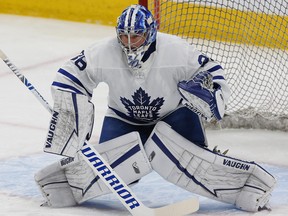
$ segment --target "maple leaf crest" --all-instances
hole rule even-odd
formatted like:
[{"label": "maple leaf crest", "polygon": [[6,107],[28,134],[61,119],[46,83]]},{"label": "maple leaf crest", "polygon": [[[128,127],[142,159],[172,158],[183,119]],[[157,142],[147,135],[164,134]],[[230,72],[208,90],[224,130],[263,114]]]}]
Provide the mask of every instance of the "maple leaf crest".
[{"label": "maple leaf crest", "polygon": [[129,116],[135,119],[148,122],[151,121],[155,120],[159,118],[159,111],[164,102],[164,99],[159,97],[155,99],[150,102],[151,98],[141,87],[132,95],[133,102],[123,97],[120,97],[120,99],[123,104],[127,110]]}]

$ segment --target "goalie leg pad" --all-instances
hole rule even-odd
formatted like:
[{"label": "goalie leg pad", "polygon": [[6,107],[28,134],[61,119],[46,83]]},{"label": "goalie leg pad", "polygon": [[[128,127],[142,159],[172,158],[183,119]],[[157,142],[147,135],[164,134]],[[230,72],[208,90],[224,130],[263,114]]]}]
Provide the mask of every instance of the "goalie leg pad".
[{"label": "goalie leg pad", "polygon": [[[249,178],[247,180],[244,187],[243,188],[237,198],[235,204],[238,208],[253,212],[260,210],[268,203],[270,198],[271,198],[271,194],[275,186],[276,182],[274,178],[268,173],[265,171],[259,166],[255,166],[253,171]],[[251,203],[251,201],[252,200],[255,202]]]},{"label": "goalie leg pad", "polygon": [[62,155],[70,157],[74,157],[76,153],[82,146],[85,140],[91,136],[93,126],[94,118],[94,107],[92,103],[88,101],[87,96],[63,91],[56,91],[54,94],[54,104],[52,117],[50,123],[48,132],[46,140],[44,147],[44,151],[50,153]]},{"label": "goalie leg pad", "polygon": [[[106,160],[125,183],[129,184],[138,180],[152,171],[150,164],[147,157],[138,132],[132,132],[111,140],[98,144],[95,148],[101,155]],[[81,203],[92,198],[112,192],[105,184],[93,171],[85,161],[83,160],[81,155],[79,155],[80,162],[75,165],[65,169],[65,174],[70,185],[74,196],[77,202]],[[101,165],[96,168],[107,175],[107,179],[110,178],[113,182],[113,176],[109,175],[105,168],[101,169]]]},{"label": "goalie leg pad", "polygon": [[37,184],[45,200],[45,202],[48,206],[55,207],[64,207],[73,206],[77,204],[68,181],[64,172],[64,169],[61,167],[59,162],[56,162],[44,168],[36,173],[34,177]]},{"label": "goalie leg pad", "polygon": [[158,122],[155,127],[154,130],[145,145],[145,150],[151,163],[153,169],[165,179],[174,184],[194,193],[223,202],[234,204],[237,207],[247,211],[258,211],[259,207],[263,207],[269,200],[270,195],[276,183],[275,178],[254,162],[248,162],[215,153],[205,148],[197,146],[184,138],[170,128],[170,126],[163,122]]},{"label": "goalie leg pad", "polygon": [[[72,161],[70,158],[66,158],[41,170],[35,174],[35,179],[48,205],[52,207],[61,207],[70,206],[81,203],[92,198],[112,192],[105,184],[93,171],[78,152]],[[138,132],[132,132],[127,134],[95,146],[97,150],[101,155],[111,166],[115,171],[123,180],[127,184],[135,182],[152,171],[150,164],[147,157]],[[97,168],[107,174],[107,178],[111,178],[111,181],[113,181],[112,177],[105,169]]]}]

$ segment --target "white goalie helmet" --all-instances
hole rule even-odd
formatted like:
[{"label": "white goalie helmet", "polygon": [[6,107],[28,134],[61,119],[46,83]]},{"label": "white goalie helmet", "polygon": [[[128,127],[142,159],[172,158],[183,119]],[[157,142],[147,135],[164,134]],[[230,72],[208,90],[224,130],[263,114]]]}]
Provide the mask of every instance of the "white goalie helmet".
[{"label": "white goalie helmet", "polygon": [[149,48],[152,43],[156,41],[157,27],[156,22],[151,12],[143,6],[139,5],[132,5],[127,7],[118,18],[116,27],[117,37],[121,47],[127,58],[127,62],[129,67],[133,70],[138,70],[142,68],[143,64],[143,57]]}]

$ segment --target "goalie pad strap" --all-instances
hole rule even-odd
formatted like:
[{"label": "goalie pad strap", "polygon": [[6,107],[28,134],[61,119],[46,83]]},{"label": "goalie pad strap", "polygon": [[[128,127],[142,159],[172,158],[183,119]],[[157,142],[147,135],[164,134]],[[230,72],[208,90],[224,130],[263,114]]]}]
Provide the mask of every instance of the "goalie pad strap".
[{"label": "goalie pad strap", "polygon": [[82,146],[85,140],[91,136],[93,126],[94,118],[94,107],[92,103],[88,101],[87,96],[58,90],[54,94],[54,103],[53,112],[44,148],[45,152],[57,154],[66,156],[70,157],[74,157],[76,153]]},{"label": "goalie pad strap", "polygon": [[233,204],[237,207],[247,211],[257,211],[259,207],[263,207],[268,201],[276,182],[272,176],[257,164],[253,162],[248,162],[225,156],[214,153],[211,151],[193,144],[172,130],[169,125],[159,121],[155,127],[154,130],[145,145],[145,150],[151,162],[152,168],[164,178],[170,182],[175,184],[191,192],[220,201]]}]

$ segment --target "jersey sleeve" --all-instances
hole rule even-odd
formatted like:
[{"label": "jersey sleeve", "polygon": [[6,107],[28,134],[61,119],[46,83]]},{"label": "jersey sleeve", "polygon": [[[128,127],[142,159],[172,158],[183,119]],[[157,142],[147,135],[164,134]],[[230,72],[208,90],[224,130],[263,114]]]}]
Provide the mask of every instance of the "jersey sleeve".
[{"label": "jersey sleeve", "polygon": [[89,63],[89,52],[83,51],[81,53],[68,61],[57,71],[56,76],[51,86],[52,90],[52,96],[56,90],[60,90],[72,92],[74,93],[86,95],[90,100],[92,97],[93,89],[96,88],[99,82],[95,76],[95,72]]}]

